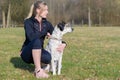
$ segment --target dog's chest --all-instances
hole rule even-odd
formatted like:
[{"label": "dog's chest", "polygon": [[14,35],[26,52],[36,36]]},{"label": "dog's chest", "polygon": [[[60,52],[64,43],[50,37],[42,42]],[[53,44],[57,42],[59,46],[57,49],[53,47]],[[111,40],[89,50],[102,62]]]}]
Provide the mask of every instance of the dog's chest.
[{"label": "dog's chest", "polygon": [[59,60],[60,57],[62,57],[62,53],[57,50],[57,49],[62,42],[60,41],[54,40],[50,40],[48,45],[49,45],[50,52],[54,60]]},{"label": "dog's chest", "polygon": [[53,60],[58,60],[62,57],[62,53],[61,53],[57,51],[57,52],[52,54]]}]

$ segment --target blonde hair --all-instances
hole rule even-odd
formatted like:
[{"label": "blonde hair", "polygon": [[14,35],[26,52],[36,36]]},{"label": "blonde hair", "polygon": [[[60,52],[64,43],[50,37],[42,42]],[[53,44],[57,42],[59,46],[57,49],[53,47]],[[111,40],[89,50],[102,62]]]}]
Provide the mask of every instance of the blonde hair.
[{"label": "blonde hair", "polygon": [[36,9],[38,8],[43,9],[44,7],[42,6],[48,5],[43,1],[37,1],[31,5],[30,10],[27,17],[24,19],[27,19],[31,17],[34,17],[36,14]]}]

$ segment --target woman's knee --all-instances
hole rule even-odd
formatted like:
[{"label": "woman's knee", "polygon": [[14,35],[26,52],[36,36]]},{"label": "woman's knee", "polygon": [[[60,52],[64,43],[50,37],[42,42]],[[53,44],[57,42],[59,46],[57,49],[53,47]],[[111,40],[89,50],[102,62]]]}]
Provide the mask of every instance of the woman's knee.
[{"label": "woman's knee", "polygon": [[41,62],[47,64],[49,64],[50,63],[52,58],[51,59],[51,54],[48,52],[47,51],[43,51],[41,57]]},{"label": "woman's knee", "polygon": [[43,63],[48,64],[51,62],[51,57],[47,57],[49,58],[44,59],[44,61],[42,61]]}]

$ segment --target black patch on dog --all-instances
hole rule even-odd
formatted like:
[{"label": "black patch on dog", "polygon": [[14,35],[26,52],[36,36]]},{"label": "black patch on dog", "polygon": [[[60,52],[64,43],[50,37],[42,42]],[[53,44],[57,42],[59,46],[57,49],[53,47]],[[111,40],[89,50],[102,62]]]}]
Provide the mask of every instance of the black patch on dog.
[{"label": "black patch on dog", "polygon": [[65,22],[63,21],[57,25],[60,30],[63,31],[65,26]]}]

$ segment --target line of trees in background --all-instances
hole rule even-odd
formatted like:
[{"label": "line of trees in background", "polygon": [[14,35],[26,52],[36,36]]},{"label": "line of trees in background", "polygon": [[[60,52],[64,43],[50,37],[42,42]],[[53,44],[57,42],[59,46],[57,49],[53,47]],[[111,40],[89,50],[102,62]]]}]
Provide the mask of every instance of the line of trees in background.
[{"label": "line of trees in background", "polygon": [[[47,4],[49,8],[49,14],[48,19],[54,24],[58,23],[59,21],[63,20],[67,22],[71,22],[75,24],[80,24],[82,25],[87,24],[89,26],[93,25],[102,26],[120,26],[120,1],[118,0],[44,0]],[[35,0],[0,0],[0,20],[3,27],[10,27],[12,23],[13,24],[23,24],[23,22],[29,11],[30,6]]]}]

